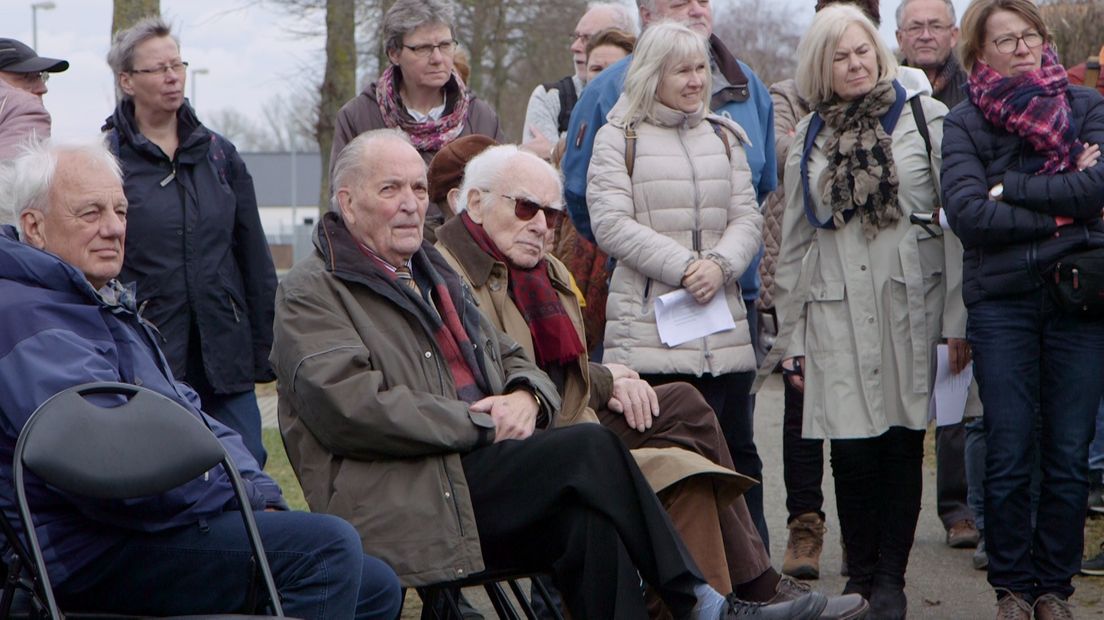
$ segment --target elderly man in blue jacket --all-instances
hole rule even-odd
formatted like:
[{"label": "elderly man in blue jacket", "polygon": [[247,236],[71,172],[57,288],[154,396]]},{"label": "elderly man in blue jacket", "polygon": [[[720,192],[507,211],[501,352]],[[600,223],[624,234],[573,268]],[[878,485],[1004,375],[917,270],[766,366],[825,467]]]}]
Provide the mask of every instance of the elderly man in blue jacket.
[{"label": "elderly man in blue jacket", "polygon": [[[41,142],[0,168],[0,214],[4,223],[18,223],[20,242],[9,225],[0,236],[0,411],[0,509],[17,529],[11,463],[17,437],[33,411],[53,394],[73,386],[97,380],[142,385],[175,401],[214,430],[242,473],[286,614],[302,618],[395,618],[401,601],[395,572],[378,560],[363,554],[358,535],[350,525],[334,517],[289,511],[277,484],[263,472],[235,432],[200,411],[197,393],[175,380],[157,343],[157,334],[136,312],[133,295],[115,280],[123,261],[127,208],[118,164],[103,145],[57,147]],[[50,577],[63,608],[141,615],[179,615],[248,610],[252,577],[251,552],[236,507],[236,499],[225,473],[219,468],[161,496],[123,501],[95,501],[62,493],[30,477],[27,486]]]},{"label": "elderly man in blue jacket", "polygon": [[[777,187],[773,108],[768,90],[748,65],[735,58],[713,32],[711,3],[706,0],[638,0],[640,18],[644,28],[655,22],[667,20],[679,21],[709,39],[713,89],[709,106],[712,112],[731,118],[745,130],[750,139],[745,149],[759,203]],[[625,75],[633,59],[631,55],[602,72],[587,85],[573,111],[567,133],[567,148],[562,163],[565,179],[565,197],[570,215],[579,233],[594,242],[586,199],[587,173],[595,136],[621,94]],[[727,399],[747,399],[747,416],[720,416],[736,470],[762,481],[762,464],[753,441],[752,421],[751,376],[728,391]],[[757,313],[755,307],[760,285],[758,270],[762,250],[740,278],[741,292],[746,305],[753,341],[757,341]],[[762,486],[757,486],[746,494],[749,509],[764,542],[769,541],[763,510]],[[705,397],[718,412],[722,411],[724,399]],[[739,420],[737,425],[725,420]]]}]

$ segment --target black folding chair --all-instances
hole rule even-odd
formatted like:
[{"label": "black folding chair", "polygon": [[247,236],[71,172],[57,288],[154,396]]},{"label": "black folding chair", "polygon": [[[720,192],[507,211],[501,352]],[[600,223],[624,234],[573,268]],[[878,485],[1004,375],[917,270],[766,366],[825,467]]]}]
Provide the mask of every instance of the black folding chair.
[{"label": "black folding chair", "polygon": [[[121,500],[161,494],[194,479],[221,464],[230,478],[253,552],[255,568],[260,572],[267,594],[267,605],[275,617],[285,617],[241,477],[219,440],[202,421],[171,400],[146,388],[120,383],[92,383],[63,390],[43,403],[33,414],[19,435],[14,454],[14,474],[17,502],[33,565],[33,586],[36,596],[43,601],[49,618],[63,620],[49,578],[26,495],[25,482],[26,471],[63,492],[96,499]],[[100,407],[85,397],[104,394],[130,397],[126,403],[115,407]]]},{"label": "black folding chair", "polygon": [[533,588],[544,604],[546,610],[553,616],[554,620],[563,620],[556,601],[540,579],[535,578],[537,574],[518,571],[482,572],[466,579],[418,588],[417,591],[423,603],[422,619],[445,620],[462,620],[462,614],[459,606],[458,595],[461,588],[483,586],[499,620],[520,620],[520,616],[502,586],[504,582],[510,589],[527,620],[537,620],[537,615],[530,601],[525,595],[518,580],[529,577]]}]

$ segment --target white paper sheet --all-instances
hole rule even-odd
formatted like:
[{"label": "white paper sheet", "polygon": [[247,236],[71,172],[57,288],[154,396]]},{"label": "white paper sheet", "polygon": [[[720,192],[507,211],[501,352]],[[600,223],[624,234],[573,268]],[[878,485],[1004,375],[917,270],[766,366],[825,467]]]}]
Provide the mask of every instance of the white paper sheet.
[{"label": "white paper sheet", "polygon": [[691,340],[735,328],[735,322],[727,303],[723,289],[719,290],[709,302],[703,305],[698,303],[689,292],[681,288],[656,298],[656,320],[661,341],[669,347],[673,347]]},{"label": "white paper sheet", "polygon": [[944,426],[961,422],[964,414],[969,388],[973,378],[972,371],[972,360],[959,374],[952,374],[950,368],[948,344],[938,344],[937,349],[937,364],[935,384],[933,390],[932,406],[934,407],[937,426]]}]

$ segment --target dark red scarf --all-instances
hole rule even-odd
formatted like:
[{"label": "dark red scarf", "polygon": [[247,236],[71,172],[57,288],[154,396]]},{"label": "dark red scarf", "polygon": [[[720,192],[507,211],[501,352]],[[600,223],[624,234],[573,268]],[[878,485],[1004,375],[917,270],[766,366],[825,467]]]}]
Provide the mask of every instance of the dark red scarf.
[{"label": "dark red scarf", "polygon": [[506,256],[499,251],[482,226],[473,222],[466,211],[459,216],[478,246],[489,255],[508,266],[508,292],[530,329],[538,365],[543,368],[551,364],[563,364],[577,359],[585,350],[573,324],[552,284],[548,271],[547,262],[542,259],[533,269],[523,269],[515,267]]},{"label": "dark red scarf", "polygon": [[405,106],[401,100],[399,82],[401,78],[401,70],[395,65],[390,65],[379,78],[376,88],[377,100],[385,125],[390,128],[397,127],[406,133],[417,150],[421,152],[436,152],[461,135],[463,131],[472,97],[471,93],[455,71],[444,89],[446,96],[450,88],[455,89],[458,95],[451,111],[442,115],[440,119],[421,122],[413,120],[406,112]]},{"label": "dark red scarf", "polygon": [[1071,121],[1071,109],[1067,98],[1068,76],[1051,47],[1048,43],[1044,48],[1040,69],[1013,77],[1004,77],[987,64],[975,62],[968,81],[969,98],[980,110],[987,121],[1027,140],[1035,150],[1046,157],[1046,162],[1038,174],[1048,175],[1058,173],[1073,167],[1077,157],[1084,148],[1078,139]]},{"label": "dark red scarf", "polygon": [[[487,383],[482,375],[470,337],[463,325],[446,283],[427,262],[417,270],[427,276],[432,285],[432,299],[435,305],[435,314],[422,297],[400,282],[399,274],[387,263],[373,252],[358,243],[358,247],[378,267],[378,271],[390,279],[394,285],[410,298],[416,300],[424,322],[433,327],[435,340],[451,372],[458,398],[471,404],[487,396]],[[410,268],[415,268],[413,259]]]}]

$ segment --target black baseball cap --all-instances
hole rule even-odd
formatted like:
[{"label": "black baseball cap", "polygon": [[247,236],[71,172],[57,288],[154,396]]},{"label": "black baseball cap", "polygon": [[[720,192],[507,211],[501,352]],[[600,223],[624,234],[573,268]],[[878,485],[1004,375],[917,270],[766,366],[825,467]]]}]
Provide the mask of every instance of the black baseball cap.
[{"label": "black baseball cap", "polygon": [[66,71],[69,67],[69,61],[38,56],[32,48],[17,40],[9,38],[0,38],[0,71],[5,71],[13,73],[24,73],[49,72],[53,73]]}]

